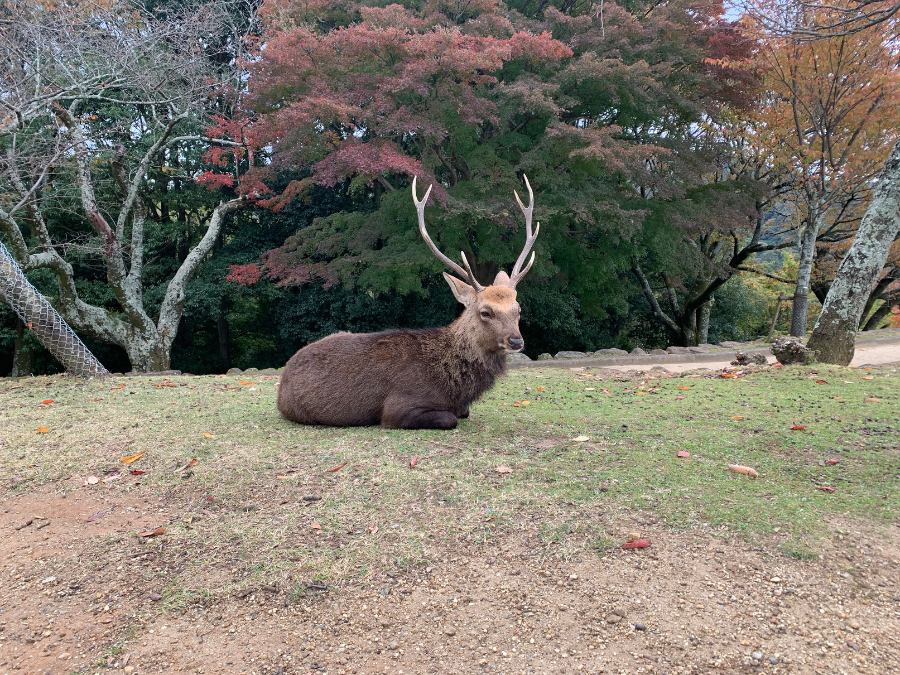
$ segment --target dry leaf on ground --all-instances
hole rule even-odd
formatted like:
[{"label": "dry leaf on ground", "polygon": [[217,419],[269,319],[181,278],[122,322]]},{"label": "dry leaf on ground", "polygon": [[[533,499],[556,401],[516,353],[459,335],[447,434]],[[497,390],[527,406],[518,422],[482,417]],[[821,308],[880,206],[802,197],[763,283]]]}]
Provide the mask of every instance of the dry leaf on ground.
[{"label": "dry leaf on ground", "polygon": [[128,464],[136,461],[144,455],[146,451],[142,451],[133,455],[124,457],[120,459],[120,462]]}]

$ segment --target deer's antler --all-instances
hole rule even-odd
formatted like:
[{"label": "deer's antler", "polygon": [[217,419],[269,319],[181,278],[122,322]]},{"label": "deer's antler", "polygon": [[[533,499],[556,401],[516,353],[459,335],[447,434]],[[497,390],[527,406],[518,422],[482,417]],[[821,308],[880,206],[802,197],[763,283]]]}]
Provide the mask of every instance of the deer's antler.
[{"label": "deer's antler", "polygon": [[531,257],[524,269],[521,268],[534,244],[539,232],[540,224],[537,224],[532,234],[532,217],[534,202],[533,192],[526,175],[524,177],[525,183],[527,187],[529,195],[529,207],[525,207],[516,191],[514,191],[515,198],[525,217],[526,233],[526,242],[523,250],[517,260],[510,275],[509,287],[514,288],[519,281],[526,275],[533,263],[536,255],[532,253]]},{"label": "deer's antler", "polygon": [[468,279],[469,284],[478,292],[484,291],[484,287],[477,282],[465,255],[462,251],[462,259],[465,265],[465,269],[440,252],[429,236],[425,227],[424,208],[430,194],[432,186],[429,187],[421,201],[417,200],[416,183],[416,178],[414,175],[412,185],[412,197],[417,210],[419,229],[423,238],[436,257],[440,260],[450,269],[462,278]]}]

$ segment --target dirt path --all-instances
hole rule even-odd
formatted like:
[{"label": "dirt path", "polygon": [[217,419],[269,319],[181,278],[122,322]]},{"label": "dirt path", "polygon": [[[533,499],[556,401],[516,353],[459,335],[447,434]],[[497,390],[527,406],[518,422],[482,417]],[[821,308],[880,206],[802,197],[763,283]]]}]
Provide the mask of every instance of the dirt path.
[{"label": "dirt path", "polygon": [[[900,342],[892,344],[869,343],[869,346],[861,346],[857,347],[854,358],[851,363],[851,367],[860,367],[866,365],[880,365],[891,363],[900,362]],[[712,370],[720,370],[729,366],[734,354],[729,353],[727,357],[720,361],[701,363],[676,363],[670,364],[653,362],[653,364],[610,366],[605,369],[622,371],[647,370],[654,366],[661,366],[672,372],[683,372],[700,368],[706,368]],[[776,363],[775,356],[767,356],[769,363]]]},{"label": "dirt path", "polygon": [[[186,552],[168,551],[163,541],[122,536],[143,527],[187,517],[187,503],[130,499],[120,493],[103,496],[74,492],[63,498],[57,493],[32,493],[5,501],[0,520],[0,675],[114,672],[283,675],[337,673],[375,674],[542,673],[897,673],[900,665],[900,527],[877,533],[848,523],[832,523],[833,540],[823,543],[820,560],[792,559],[779,550],[779,536],[752,546],[717,528],[691,534],[672,532],[638,515],[634,522],[606,525],[621,540],[632,530],[653,542],[648,549],[625,551],[617,548],[564,561],[537,537],[539,522],[485,548],[461,541],[455,548],[435,551],[428,568],[361,570],[357,580],[341,588],[321,589],[309,580],[271,585],[263,579],[246,595],[182,604],[170,597],[163,611],[157,603],[168,573],[177,569]],[[196,584],[209,587],[233,571],[214,564]],[[582,518],[603,520],[603,513],[583,513]]]}]

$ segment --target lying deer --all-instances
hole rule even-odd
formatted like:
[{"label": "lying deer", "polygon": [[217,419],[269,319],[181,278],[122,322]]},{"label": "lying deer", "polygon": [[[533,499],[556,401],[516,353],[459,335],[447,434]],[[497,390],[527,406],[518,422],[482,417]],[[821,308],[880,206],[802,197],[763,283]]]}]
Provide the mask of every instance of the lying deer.
[{"label": "lying deer", "polygon": [[283,417],[296,423],[341,426],[380,425],[385,428],[419,429],[423,428],[454,429],[459,418],[468,417],[470,404],[493,386],[496,377],[506,373],[506,355],[521,351],[525,345],[518,326],[520,314],[515,287],[534,263],[534,252],[523,270],[523,265],[538,235],[539,223],[532,234],[533,193],[526,177],[530,203],[526,209],[515,190],[515,197],[525,216],[526,243],[509,276],[501,270],[488,288],[478,283],[463,252],[464,269],[441,253],[426,232],[424,210],[432,187],[419,202],[414,178],[412,186],[420,233],[437,258],[467,282],[443,273],[453,293],[466,310],[448,327],[418,330],[400,329],[368,334],[337,333],[301,348],[288,362],[281,378],[277,406]]}]

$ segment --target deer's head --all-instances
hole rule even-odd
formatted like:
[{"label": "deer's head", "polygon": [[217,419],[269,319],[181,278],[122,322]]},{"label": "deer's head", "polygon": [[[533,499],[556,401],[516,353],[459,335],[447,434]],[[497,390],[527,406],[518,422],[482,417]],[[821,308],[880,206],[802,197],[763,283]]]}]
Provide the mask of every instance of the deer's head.
[{"label": "deer's head", "polygon": [[417,211],[420,233],[436,257],[460,277],[468,280],[464,281],[445,272],[444,276],[454,295],[466,308],[462,318],[462,327],[485,352],[517,353],[524,348],[524,341],[519,330],[520,307],[516,300],[516,286],[529,270],[534,260],[534,252],[523,269],[524,264],[539,232],[539,222],[532,233],[533,192],[526,176],[525,181],[529,194],[529,204],[526,208],[514,190],[515,198],[525,216],[526,230],[526,243],[510,274],[500,271],[491,285],[484,287],[475,278],[464,252],[461,255],[465,269],[440,252],[427,233],[424,217],[424,208],[430,194],[430,185],[422,200],[417,199],[415,176],[412,185],[412,194]]}]

